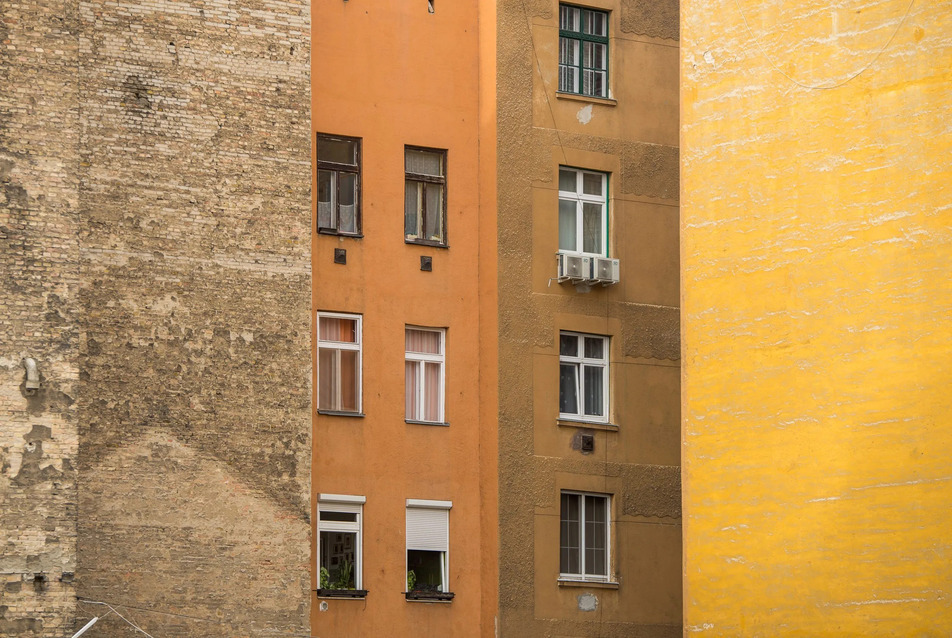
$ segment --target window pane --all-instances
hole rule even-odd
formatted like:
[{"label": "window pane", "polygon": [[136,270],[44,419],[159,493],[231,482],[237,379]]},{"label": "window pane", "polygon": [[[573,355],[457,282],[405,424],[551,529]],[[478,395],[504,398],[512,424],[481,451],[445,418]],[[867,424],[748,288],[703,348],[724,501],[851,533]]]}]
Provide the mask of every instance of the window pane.
[{"label": "window pane", "polygon": [[326,585],[331,589],[354,589],[356,585],[356,576],[358,569],[356,561],[357,541],[357,534],[353,532],[333,532],[321,531],[319,536],[320,546],[320,567],[327,570],[327,580]]},{"label": "window pane", "polygon": [[560,544],[560,573],[580,573],[580,561],[579,495],[562,493],[561,499]]},{"label": "window pane", "polygon": [[340,393],[341,397],[339,410],[352,411],[357,411],[357,399],[359,383],[358,352],[353,350],[342,350],[339,355],[340,359],[341,387]]},{"label": "window pane", "polygon": [[578,354],[578,343],[579,337],[575,335],[560,334],[560,355],[576,357]]},{"label": "window pane", "polygon": [[339,172],[340,185],[339,232],[357,233],[356,213],[357,193],[357,177],[355,173]]},{"label": "window pane", "polygon": [[579,41],[569,38],[560,38],[559,45],[559,63],[570,66],[574,66],[578,65],[579,47]]},{"label": "window pane", "polygon": [[424,221],[425,227],[425,237],[430,240],[439,241],[443,240],[442,216],[443,196],[443,190],[442,186],[434,184],[426,184],[424,187],[426,202],[426,209]]},{"label": "window pane", "polygon": [[336,172],[332,171],[318,170],[318,228],[336,228],[335,211],[336,187],[335,181]]},{"label": "window pane", "polygon": [[356,343],[357,339],[357,321],[353,319],[340,318],[336,317],[319,317],[319,339],[323,341],[331,341],[349,343]]},{"label": "window pane", "polygon": [[586,540],[585,555],[585,573],[595,575],[607,575],[607,525],[608,521],[607,508],[608,499],[596,496],[585,495],[585,536]]},{"label": "window pane", "polygon": [[445,552],[421,550],[407,550],[407,570],[413,572],[415,577],[414,591],[442,592],[447,590],[444,585],[445,567]]},{"label": "window pane", "polygon": [[406,332],[405,340],[407,352],[411,352],[431,354],[441,354],[441,332],[430,330],[420,330],[408,328]]},{"label": "window pane", "polygon": [[424,365],[424,409],[423,420],[436,422],[441,420],[439,412],[440,397],[442,392],[440,375],[441,369],[441,364],[427,361]]},{"label": "window pane", "polygon": [[603,384],[604,373],[603,375],[604,368],[599,366],[582,366],[584,377],[584,390],[585,394],[584,401],[584,414],[590,416],[604,416],[603,398],[604,382]]},{"label": "window pane", "polygon": [[592,89],[592,95],[604,97],[606,94],[606,73],[603,71],[591,71],[592,77],[591,83]]},{"label": "window pane", "polygon": [[573,66],[560,65],[559,70],[559,91],[578,93],[577,78],[577,69]]},{"label": "window pane", "polygon": [[607,36],[607,14],[599,12],[584,10],[584,19],[585,25],[584,32],[588,34],[599,36]]},{"label": "window pane", "polygon": [[596,69],[602,70],[606,69],[607,50],[606,45],[595,43],[587,43],[591,45],[590,52],[590,57],[586,62],[585,66]]},{"label": "window pane", "polygon": [[405,418],[411,420],[420,420],[419,396],[420,384],[419,373],[421,362],[407,361],[405,367],[406,384],[405,401]]},{"label": "window pane", "polygon": [[423,183],[407,180],[405,190],[405,235],[409,238],[419,238],[421,235],[420,223],[421,215],[422,189]]},{"label": "window pane", "polygon": [[443,153],[425,151],[419,150],[407,149],[405,153],[405,166],[406,172],[439,177],[443,176],[443,169],[442,165]]},{"label": "window pane", "polygon": [[583,252],[589,253],[602,254],[602,205],[585,202],[583,206]]},{"label": "window pane", "polygon": [[578,414],[578,366],[575,364],[560,364],[560,412],[564,414]]},{"label": "window pane", "polygon": [[569,251],[578,251],[577,230],[577,204],[575,201],[559,199],[559,249]]},{"label": "window pane", "polygon": [[353,522],[357,522],[357,513],[351,512],[321,511],[319,517],[321,521],[332,521]]},{"label": "window pane", "polygon": [[582,173],[582,193],[589,195],[595,195],[599,196],[603,194],[603,189],[604,175],[597,173]]},{"label": "window pane", "polygon": [[599,359],[603,358],[604,346],[605,341],[601,338],[593,337],[584,338],[584,356],[587,358]]},{"label": "window pane", "polygon": [[572,193],[577,193],[577,172],[569,169],[560,168],[559,173],[559,190]]},{"label": "window pane", "polygon": [[324,161],[345,164],[356,165],[356,142],[352,141],[334,140],[318,137],[318,161]]},{"label": "window pane", "polygon": [[322,348],[319,351],[319,368],[318,372],[319,384],[318,409],[331,410],[337,409],[337,398],[339,391],[339,379],[337,366],[339,350]]},{"label": "window pane", "polygon": [[574,7],[564,6],[560,6],[560,29],[564,30],[575,31],[579,31],[579,19],[580,9]]}]

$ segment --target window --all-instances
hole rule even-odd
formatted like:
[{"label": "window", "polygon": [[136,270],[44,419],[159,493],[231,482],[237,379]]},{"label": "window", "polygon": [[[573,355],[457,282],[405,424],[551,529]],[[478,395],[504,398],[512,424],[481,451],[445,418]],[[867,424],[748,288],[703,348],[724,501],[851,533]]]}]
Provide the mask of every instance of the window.
[{"label": "window", "polygon": [[561,167],[559,171],[559,250],[574,253],[580,253],[598,256],[607,256],[607,192],[608,174]]},{"label": "window", "polygon": [[563,491],[561,495],[560,538],[560,578],[574,580],[608,581],[609,576],[609,526],[610,498],[606,495],[570,492]]},{"label": "window", "polygon": [[347,315],[328,313],[318,313],[318,407],[320,411],[356,413],[360,411],[361,391],[360,387],[361,365],[361,317],[357,315]]},{"label": "window", "polygon": [[319,577],[319,595],[345,597],[364,597],[367,592],[362,589],[362,536],[361,532],[362,518],[362,508],[366,498],[359,496],[320,494],[318,505],[319,512],[318,533]]},{"label": "window", "polygon": [[449,512],[453,502],[407,499],[406,522],[407,566],[407,599],[450,600],[453,596],[448,587],[448,558]]},{"label": "window", "polygon": [[569,5],[560,5],[559,42],[559,91],[597,97],[608,97],[608,13]]},{"label": "window", "polygon": [[607,337],[567,332],[561,332],[560,337],[560,418],[607,421],[608,389],[608,359],[609,345]]},{"label": "window", "polygon": [[406,147],[405,153],[406,188],[405,193],[405,236],[407,242],[446,245],[446,178],[445,174],[446,158],[446,151],[420,148]]},{"label": "window", "polygon": [[359,235],[361,231],[360,208],[360,140],[356,138],[351,138],[318,134],[316,141],[317,152],[318,190],[318,207],[317,224],[318,232],[351,235]]},{"label": "window", "polygon": [[405,336],[406,348],[406,419],[410,421],[443,422],[444,372],[444,352],[445,330],[407,327]]}]

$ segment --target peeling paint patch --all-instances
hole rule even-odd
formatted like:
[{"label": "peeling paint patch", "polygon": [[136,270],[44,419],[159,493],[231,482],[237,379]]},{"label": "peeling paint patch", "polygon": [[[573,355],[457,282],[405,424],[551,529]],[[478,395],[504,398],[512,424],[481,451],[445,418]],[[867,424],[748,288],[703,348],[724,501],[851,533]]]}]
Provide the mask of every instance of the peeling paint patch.
[{"label": "peeling paint patch", "polygon": [[587,124],[592,120],[593,114],[593,106],[589,104],[579,110],[576,116],[577,120],[583,125]]},{"label": "peeling paint patch", "polygon": [[591,612],[596,610],[598,605],[598,600],[596,596],[590,593],[580,594],[577,598],[579,610],[585,612]]}]

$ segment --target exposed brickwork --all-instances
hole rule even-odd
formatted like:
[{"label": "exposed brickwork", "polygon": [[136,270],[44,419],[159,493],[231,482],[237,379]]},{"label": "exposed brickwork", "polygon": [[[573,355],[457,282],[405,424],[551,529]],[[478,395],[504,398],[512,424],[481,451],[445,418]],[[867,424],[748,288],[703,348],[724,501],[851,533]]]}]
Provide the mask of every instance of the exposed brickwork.
[{"label": "exposed brickwork", "polygon": [[[76,606],[72,578],[75,567],[76,535],[76,497],[75,464],[77,446],[75,388],[77,377],[78,331],[76,309],[79,263],[76,237],[78,112],[76,70],[77,33],[66,16],[75,14],[75,3],[13,3],[0,4],[0,540],[0,635],[22,637],[66,635]],[[25,389],[24,357],[36,359],[42,388],[31,396]]]},{"label": "exposed brickwork", "polygon": [[[209,619],[205,622],[130,610],[140,626],[163,636],[206,635],[239,636],[265,631],[306,632],[309,582],[310,332],[309,6],[299,2],[167,2],[4,3],[0,17],[0,470],[0,528],[9,533],[0,551],[0,635],[67,636],[103,607],[76,604],[75,596]],[[32,399],[23,394],[24,356],[39,361],[42,390]],[[97,625],[97,635],[123,635],[131,629],[113,616]]]}]

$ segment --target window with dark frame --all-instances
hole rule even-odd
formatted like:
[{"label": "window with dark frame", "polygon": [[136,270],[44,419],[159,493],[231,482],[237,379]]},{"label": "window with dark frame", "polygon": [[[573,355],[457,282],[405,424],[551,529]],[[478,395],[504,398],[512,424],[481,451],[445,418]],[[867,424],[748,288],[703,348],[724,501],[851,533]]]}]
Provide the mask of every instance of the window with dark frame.
[{"label": "window with dark frame", "polygon": [[317,184],[318,194],[317,229],[319,233],[360,236],[361,232],[360,191],[360,139],[322,134],[317,134],[316,142],[317,152]]},{"label": "window with dark frame", "polygon": [[561,496],[560,535],[560,579],[607,582],[610,574],[610,499],[609,495],[562,491]]},{"label": "window with dark frame", "polygon": [[443,246],[447,245],[446,222],[446,151],[408,146],[405,150],[405,240],[410,243]]},{"label": "window with dark frame", "polygon": [[561,4],[560,8],[559,29],[559,91],[603,98],[608,98],[608,56],[609,52],[608,23],[608,12]]}]

